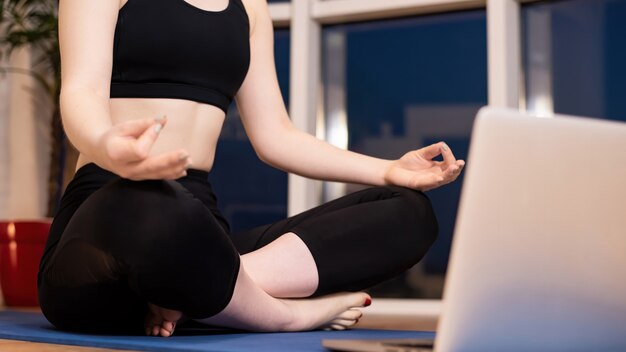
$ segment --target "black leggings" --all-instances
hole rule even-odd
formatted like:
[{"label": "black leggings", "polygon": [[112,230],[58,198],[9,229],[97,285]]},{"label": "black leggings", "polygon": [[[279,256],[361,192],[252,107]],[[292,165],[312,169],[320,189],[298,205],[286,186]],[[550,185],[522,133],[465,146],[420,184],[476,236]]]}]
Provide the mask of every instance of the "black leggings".
[{"label": "black leggings", "polygon": [[78,170],[62,198],[60,209],[53,222],[38,276],[40,306],[47,319],[58,328],[67,330],[108,333],[141,333],[148,302],[165,308],[177,310],[192,318],[207,318],[222,311],[231,299],[240,265],[240,255],[262,247],[288,232],[297,234],[311,251],[319,272],[319,285],[314,297],[334,292],[363,290],[400,273],[419,261],[436,238],[438,227],[430,202],[423,193],[399,187],[376,187],[354,193],[281,221],[240,233],[229,234],[229,226],[217,208],[215,196],[207,180],[208,173],[198,170],[188,170],[188,176],[174,181],[132,181],[121,178],[93,164],[88,164]]}]

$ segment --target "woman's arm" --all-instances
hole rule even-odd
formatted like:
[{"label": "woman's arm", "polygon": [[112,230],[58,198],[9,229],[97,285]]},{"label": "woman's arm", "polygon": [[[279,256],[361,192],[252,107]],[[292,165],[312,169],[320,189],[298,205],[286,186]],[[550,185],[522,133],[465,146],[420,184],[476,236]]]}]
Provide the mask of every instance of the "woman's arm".
[{"label": "woman's arm", "polygon": [[59,35],[62,69],[62,84],[60,104],[64,128],[70,140],[82,154],[102,167],[125,177],[136,179],[153,178],[176,178],[184,173],[188,160],[180,157],[186,155],[184,149],[149,158],[148,154],[161,129],[165,124],[165,119],[156,120],[152,118],[131,121],[113,126],[111,120],[109,109],[110,87],[114,33],[120,4],[119,0],[88,1],[84,0],[61,0],[59,6]]},{"label": "woman's arm", "polygon": [[[437,144],[408,153],[401,159],[393,161],[375,158],[337,148],[293,127],[287,112],[278,86],[273,53],[273,28],[267,4],[264,0],[251,0],[246,3],[252,8],[251,25],[251,61],[249,70],[236,99],[245,128],[258,156],[265,162],[275,167],[310,178],[375,185],[394,184],[417,189],[430,189],[452,181],[457,177],[464,163],[456,160],[449,149],[442,143]],[[442,153],[445,161],[439,162],[430,160]]]}]

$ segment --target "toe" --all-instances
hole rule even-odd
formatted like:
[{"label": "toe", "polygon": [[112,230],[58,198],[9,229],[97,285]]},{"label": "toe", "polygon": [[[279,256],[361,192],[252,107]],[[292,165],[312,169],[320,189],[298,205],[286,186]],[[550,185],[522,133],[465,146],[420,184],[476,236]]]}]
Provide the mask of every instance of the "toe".
[{"label": "toe", "polygon": [[163,337],[170,337],[172,335],[172,331],[166,329],[162,327],[160,329],[160,336]]},{"label": "toe", "polygon": [[344,328],[350,327],[356,324],[357,320],[351,320],[339,319],[335,319],[330,322],[331,327],[333,325],[339,325],[344,326]]},{"label": "toe", "polygon": [[355,308],[367,307],[367,306],[371,305],[372,300],[370,295],[366,293],[362,292],[358,292],[360,293],[354,293],[349,296],[347,296],[349,306]]},{"label": "toe", "polygon": [[175,323],[170,321],[165,321],[161,324],[162,328],[163,328],[171,332],[174,330]]},{"label": "toe", "polygon": [[[164,330],[168,332],[168,336],[171,336],[173,333],[175,328],[175,324],[174,322],[164,321],[161,325],[161,330]],[[162,334],[161,334],[162,336],[164,335]]]},{"label": "toe", "polygon": [[352,320],[356,320],[362,317],[363,313],[360,310],[356,309],[350,309],[346,311],[337,316],[338,319]]},{"label": "toe", "polygon": [[336,330],[345,330],[346,328],[345,326],[338,324],[331,324],[330,327],[331,329]]}]

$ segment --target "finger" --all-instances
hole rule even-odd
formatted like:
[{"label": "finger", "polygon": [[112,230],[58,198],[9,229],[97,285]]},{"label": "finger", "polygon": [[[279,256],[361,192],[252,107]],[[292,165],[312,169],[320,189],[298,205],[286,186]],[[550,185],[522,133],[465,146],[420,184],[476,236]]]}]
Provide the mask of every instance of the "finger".
[{"label": "finger", "polygon": [[460,168],[456,163],[454,164],[449,166],[444,172],[444,176],[443,176],[445,180],[450,180],[458,176],[460,169]]},{"label": "finger", "polygon": [[460,174],[463,169],[465,165],[465,162],[462,160],[457,160],[455,164],[450,166],[449,169],[453,171],[454,175],[457,176]]},{"label": "finger", "polygon": [[175,180],[187,176],[187,172],[184,169],[180,171],[167,171],[169,170],[147,173],[135,174],[134,176],[128,177],[129,179],[136,180],[156,179],[167,180]]},{"label": "finger", "polygon": [[448,184],[455,181],[461,173],[464,164],[460,164],[458,163],[448,168],[444,173],[444,181],[439,184],[442,185]]},{"label": "finger", "polygon": [[431,174],[426,176],[420,175],[422,176],[414,176],[409,183],[409,187],[418,190],[430,189],[438,187],[445,179],[442,174],[436,173],[438,174]]},{"label": "finger", "polygon": [[162,170],[160,174],[159,178],[166,179],[177,179],[183,177],[187,175],[187,170],[191,165],[191,158],[187,156],[186,158],[180,158],[175,159],[169,167]]},{"label": "finger", "polygon": [[457,161],[456,165],[458,166],[457,175],[458,176],[462,171],[465,165],[465,162],[462,160],[457,160]]},{"label": "finger", "polygon": [[166,116],[160,116],[156,118],[148,118],[125,121],[116,125],[115,128],[118,129],[120,135],[137,137],[144,133],[148,128],[157,123],[164,126],[167,120]]},{"label": "finger", "polygon": [[183,149],[144,159],[135,163],[130,171],[131,175],[130,179],[173,179],[181,177],[192,162],[188,153]]},{"label": "finger", "polygon": [[144,131],[134,143],[135,150],[137,154],[140,159],[145,159],[149,154],[150,149],[151,149],[159,135],[163,127],[163,124],[156,122]]},{"label": "finger", "polygon": [[445,143],[442,143],[441,150],[444,161],[444,164],[447,166],[456,165],[456,159],[451,150]]},{"label": "finger", "polygon": [[[118,161],[130,162],[140,160],[146,158],[153,143],[156,138],[155,133],[157,134],[166,122],[165,117],[155,119],[145,119],[129,121],[124,122],[117,125],[112,129],[112,134],[111,143],[108,143],[108,151],[111,158]],[[151,127],[154,130],[150,131]],[[159,124],[161,127],[157,127]]]},{"label": "finger", "polygon": [[422,157],[429,160],[432,159],[441,154],[442,146],[443,142],[433,144],[423,148],[419,149],[418,151]]}]

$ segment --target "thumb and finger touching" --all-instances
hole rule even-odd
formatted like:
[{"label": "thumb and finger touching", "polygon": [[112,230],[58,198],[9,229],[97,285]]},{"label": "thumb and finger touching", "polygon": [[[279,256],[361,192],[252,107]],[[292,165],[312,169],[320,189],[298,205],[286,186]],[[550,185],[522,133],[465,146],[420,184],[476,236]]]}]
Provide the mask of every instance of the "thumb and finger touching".
[{"label": "thumb and finger touching", "polygon": [[161,178],[166,179],[175,179],[186,175],[186,170],[191,166],[191,160],[187,152],[183,149],[172,151],[151,156],[150,152],[166,122],[165,116],[161,118],[134,120],[118,124],[111,129],[106,144],[107,152],[113,171],[127,178],[136,180]]},{"label": "thumb and finger touching", "polygon": [[127,121],[117,124],[115,127],[120,135],[128,136],[137,137],[141,136],[146,130],[156,124],[160,124],[162,127],[166,124],[167,120],[166,116],[162,116],[155,118],[148,118],[132,120]]},{"label": "thumb and finger touching", "polygon": [[147,157],[151,148],[154,144],[162,129],[164,124],[158,122],[154,122],[148,126],[140,136],[136,139],[135,144],[136,151],[138,156],[142,159]]},{"label": "thumb and finger touching", "polygon": [[425,159],[430,160],[434,158],[442,153],[442,142],[438,143],[432,144],[431,145],[424,147],[419,150],[418,151],[421,156]]},{"label": "thumb and finger touching", "polygon": [[112,141],[113,157],[120,161],[132,162],[144,159],[148,157],[149,153],[166,121],[164,117],[160,119],[149,119],[133,120],[124,122],[115,126]]},{"label": "thumb and finger touching", "polygon": [[[433,167],[423,169],[419,174],[413,174],[409,182],[411,188],[419,189],[426,191],[454,181],[459,175],[465,164],[464,160],[457,160],[449,147],[443,142],[439,142],[420,149],[418,151],[418,155],[431,162]],[[444,161],[439,161],[431,160],[441,154]]]}]

